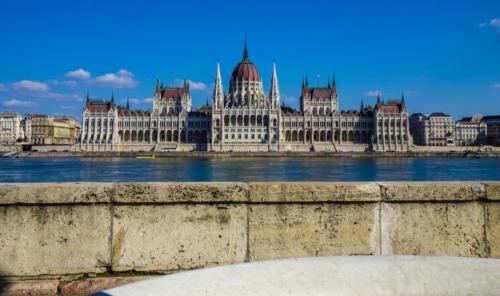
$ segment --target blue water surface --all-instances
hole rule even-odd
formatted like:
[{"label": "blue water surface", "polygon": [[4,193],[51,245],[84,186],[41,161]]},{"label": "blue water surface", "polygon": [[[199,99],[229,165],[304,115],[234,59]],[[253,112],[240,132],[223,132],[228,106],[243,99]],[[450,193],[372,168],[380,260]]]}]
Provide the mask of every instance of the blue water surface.
[{"label": "blue water surface", "polygon": [[359,158],[298,157],[200,158],[173,157],[150,159],[120,158],[86,158],[69,157],[65,158],[34,158],[0,159],[0,182],[81,182],[96,181],[100,182],[163,181],[305,181],[423,181],[500,180],[500,159],[496,158]]}]

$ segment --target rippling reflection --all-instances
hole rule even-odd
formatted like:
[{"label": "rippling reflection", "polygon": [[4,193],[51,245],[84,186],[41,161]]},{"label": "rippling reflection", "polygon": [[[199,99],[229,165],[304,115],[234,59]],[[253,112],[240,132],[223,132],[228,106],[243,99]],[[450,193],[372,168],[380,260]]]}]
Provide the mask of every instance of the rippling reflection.
[{"label": "rippling reflection", "polygon": [[417,181],[432,180],[500,180],[500,159],[425,158],[293,158],[259,157],[245,158],[192,158],[170,157],[153,159],[117,158],[52,158],[0,159],[0,182],[42,182],[113,181],[117,182],[136,181],[300,181],[362,181],[413,180]]}]

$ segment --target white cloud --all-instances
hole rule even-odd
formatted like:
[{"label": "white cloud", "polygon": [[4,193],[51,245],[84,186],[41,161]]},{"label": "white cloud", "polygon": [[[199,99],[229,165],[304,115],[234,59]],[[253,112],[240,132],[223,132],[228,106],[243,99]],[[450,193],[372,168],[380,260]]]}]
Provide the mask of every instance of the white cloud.
[{"label": "white cloud", "polygon": [[379,90],[369,90],[365,92],[365,95],[368,96],[373,97],[377,97],[379,94],[382,95],[382,92]]},{"label": "white cloud", "polygon": [[122,69],[115,73],[109,73],[96,77],[94,81],[98,84],[105,85],[117,88],[134,88],[139,84],[134,78],[134,74],[126,70]]},{"label": "white cloud", "polygon": [[500,89],[500,83],[494,83],[491,87],[496,89]]},{"label": "white cloud", "polygon": [[0,83],[0,92],[3,92],[7,90],[7,87],[5,85]]},{"label": "white cloud", "polygon": [[39,91],[48,91],[49,88],[47,84],[41,82],[26,80],[21,80],[21,81],[13,83],[12,85],[14,89],[19,90]]},{"label": "white cloud", "polygon": [[12,99],[2,103],[3,106],[8,107],[31,107],[35,105],[35,103],[31,101],[27,101]]},{"label": "white cloud", "polygon": [[79,69],[67,72],[65,75],[67,77],[78,79],[82,79],[83,80],[88,79],[91,77],[91,73],[81,68]]},{"label": "white cloud", "polygon": [[281,100],[283,103],[288,105],[291,102],[296,102],[297,100],[297,98],[293,96],[289,96],[284,94],[281,94]]},{"label": "white cloud", "polygon": [[488,22],[479,24],[480,29],[481,28],[485,28],[483,27],[489,26],[494,27],[500,30],[500,19],[498,18],[493,18]]}]

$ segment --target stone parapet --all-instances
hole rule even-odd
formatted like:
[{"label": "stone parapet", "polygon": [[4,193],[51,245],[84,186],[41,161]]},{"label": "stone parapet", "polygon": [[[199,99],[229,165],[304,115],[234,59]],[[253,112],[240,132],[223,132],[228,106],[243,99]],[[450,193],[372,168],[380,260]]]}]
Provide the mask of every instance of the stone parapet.
[{"label": "stone parapet", "polygon": [[438,255],[500,258],[500,182],[374,182],[370,183],[296,182],[269,183],[259,182],[229,182],[225,183],[78,183],[0,184],[0,284],[7,281],[6,295],[16,295],[32,286],[45,292],[40,294],[51,294],[56,286],[56,292],[81,290],[90,293],[93,287],[106,288],[110,285],[128,282],[124,277],[148,276],[204,267],[262,260],[312,256],[357,255]]}]

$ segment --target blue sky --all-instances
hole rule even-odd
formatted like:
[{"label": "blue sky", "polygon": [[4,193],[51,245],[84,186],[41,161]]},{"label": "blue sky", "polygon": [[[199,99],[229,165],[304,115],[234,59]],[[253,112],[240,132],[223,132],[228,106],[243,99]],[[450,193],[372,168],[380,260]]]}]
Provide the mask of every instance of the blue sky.
[{"label": "blue sky", "polygon": [[92,97],[109,98],[112,90],[120,103],[129,97],[134,108],[150,108],[156,77],[171,85],[186,79],[191,80],[194,105],[199,106],[211,97],[216,61],[220,59],[224,87],[227,92],[230,73],[241,57],[244,38],[248,39],[250,57],[257,65],[268,91],[273,59],[276,59],[281,94],[285,103],[297,107],[302,77],[308,72],[310,84],[316,85],[319,76],[320,84],[326,85],[328,77],[335,73],[341,109],[358,108],[362,97],[366,104],[374,103],[377,91],[386,99],[399,98],[404,91],[410,112],[447,112],[457,118],[474,114],[500,114],[500,1],[295,1],[83,1],[19,1],[3,0],[0,5],[0,109],[80,117],[87,90]]}]

